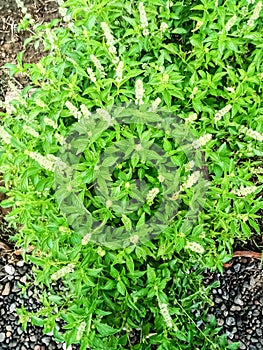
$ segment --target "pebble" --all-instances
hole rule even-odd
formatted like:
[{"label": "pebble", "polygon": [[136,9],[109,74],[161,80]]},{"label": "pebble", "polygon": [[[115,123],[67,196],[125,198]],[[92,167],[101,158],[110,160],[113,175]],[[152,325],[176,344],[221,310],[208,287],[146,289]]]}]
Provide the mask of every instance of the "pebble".
[{"label": "pebble", "polygon": [[5,269],[5,272],[9,275],[14,275],[15,271],[15,268],[11,265],[6,265],[4,269]]},{"label": "pebble", "polygon": [[11,285],[9,281],[8,283],[6,283],[3,291],[2,292],[3,297],[4,296],[8,296],[10,293]]},{"label": "pebble", "polygon": [[232,326],[236,324],[235,318],[233,317],[227,317],[226,319],[226,323],[228,326]]},{"label": "pebble", "polygon": [[244,302],[242,301],[241,296],[239,293],[234,299],[234,303],[237,305],[243,306]]},{"label": "pebble", "polygon": [[0,342],[3,342],[5,339],[5,333],[2,333],[1,331],[0,336]]}]

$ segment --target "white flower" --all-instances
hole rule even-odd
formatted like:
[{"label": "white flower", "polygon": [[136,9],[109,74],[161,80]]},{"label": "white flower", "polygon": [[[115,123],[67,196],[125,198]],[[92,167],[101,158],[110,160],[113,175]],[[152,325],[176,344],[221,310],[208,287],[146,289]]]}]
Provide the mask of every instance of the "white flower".
[{"label": "white flower", "polygon": [[239,131],[256,140],[260,142],[263,142],[263,134],[259,133],[259,132],[252,129],[246,127],[242,125],[241,127],[240,125]]},{"label": "white flower", "polygon": [[123,72],[124,62],[122,61],[120,61],[116,69],[116,82],[118,82],[118,83],[122,81],[123,77],[122,78]]},{"label": "white flower", "polygon": [[162,175],[158,175],[158,177],[157,177],[160,183],[164,182],[165,181],[165,177]]},{"label": "white flower", "polygon": [[86,234],[82,239],[81,245],[82,243],[82,245],[86,245],[91,239],[91,234],[90,233]]},{"label": "white flower", "polygon": [[197,113],[190,113],[189,115],[185,120],[186,123],[190,123],[191,124],[196,120],[198,116]]},{"label": "white flower", "polygon": [[66,106],[69,110],[72,115],[79,120],[80,120],[81,116],[81,112],[79,111],[78,110],[70,101],[66,101],[65,104]]},{"label": "white flower", "polygon": [[139,236],[137,235],[132,235],[134,236],[130,236],[130,242],[133,244],[137,244],[139,241]]},{"label": "white flower", "polygon": [[148,22],[147,17],[144,6],[143,2],[141,2],[140,1],[139,6],[140,22],[143,29],[144,29],[148,27]]},{"label": "white flower", "polygon": [[252,14],[250,18],[247,23],[248,26],[252,27],[254,24],[254,23],[259,17],[262,7],[262,3],[260,0],[256,5]]},{"label": "white flower", "polygon": [[166,8],[169,8],[173,6],[173,2],[168,0],[166,3]]},{"label": "white flower", "polygon": [[257,190],[257,186],[253,186],[255,185],[251,186],[246,186],[248,187],[241,186],[239,189],[235,189],[231,191],[231,193],[236,195],[240,197],[244,197],[256,191]]},{"label": "white flower", "polygon": [[0,136],[3,142],[7,144],[10,144],[11,143],[11,139],[12,137],[1,125],[0,130]]},{"label": "white flower", "polygon": [[190,97],[192,100],[198,91],[198,87],[196,86],[195,86],[192,91],[191,95],[190,96]]},{"label": "white flower", "polygon": [[51,275],[51,280],[56,281],[61,278],[65,276],[66,274],[71,273],[74,271],[74,264],[72,263],[70,264],[69,265],[62,268],[56,272]]},{"label": "white flower", "polygon": [[91,115],[91,114],[87,107],[83,104],[82,103],[80,107],[83,117],[84,118],[88,119]]},{"label": "white flower", "polygon": [[146,197],[146,203],[150,206],[152,205],[155,198],[158,194],[160,192],[159,188],[152,188],[148,193]]},{"label": "white flower", "polygon": [[203,254],[205,251],[202,245],[199,244],[199,243],[187,241],[185,248],[188,249],[189,249],[194,252],[201,254]]},{"label": "white flower", "polygon": [[192,170],[195,165],[195,163],[192,159],[189,163],[185,164],[185,170],[188,171]]},{"label": "white flower", "polygon": [[159,305],[160,311],[165,321],[166,325],[170,328],[174,327],[173,326],[173,322],[168,309],[168,305],[164,303],[160,303],[159,301]]},{"label": "white flower", "polygon": [[135,103],[136,105],[140,105],[144,104],[143,100],[141,99],[143,99],[144,91],[145,91],[143,85],[143,83],[141,79],[137,79],[135,85],[135,94],[136,98]]},{"label": "white flower", "polygon": [[94,83],[96,83],[96,77],[93,71],[89,66],[87,69],[87,70],[90,80]]},{"label": "white flower", "polygon": [[54,137],[55,135],[55,137],[61,145],[64,145],[65,143],[65,138],[61,135],[59,133],[55,133]]},{"label": "white flower", "polygon": [[196,171],[192,173],[192,174],[188,176],[187,181],[180,186],[180,191],[182,191],[186,189],[187,188],[191,188],[198,180],[201,174],[199,170]]},{"label": "white flower", "polygon": [[37,152],[32,152],[32,151],[28,153],[29,157],[38,162],[40,166],[47,170],[52,171],[54,171],[55,165],[54,161],[51,160]]},{"label": "white flower", "polygon": [[109,123],[107,124],[111,124],[112,120],[111,116],[107,110],[98,108],[97,110],[96,108],[96,112],[100,117],[101,115],[102,119],[106,121],[107,122]]},{"label": "white flower", "polygon": [[46,118],[45,116],[44,121],[45,124],[50,126],[54,128],[52,129],[56,129],[57,127],[56,123],[51,119],[47,117]]},{"label": "white flower", "polygon": [[197,140],[192,143],[192,147],[195,149],[197,149],[201,147],[202,146],[206,145],[208,141],[209,142],[212,138],[212,135],[210,134],[206,134],[202,136]]},{"label": "white flower", "polygon": [[97,252],[97,254],[101,256],[101,257],[105,256],[106,253],[105,250],[104,250],[100,247],[98,247]]},{"label": "white flower", "polygon": [[227,87],[226,90],[232,93],[235,93],[235,88],[233,87]]},{"label": "white flower", "polygon": [[108,49],[110,53],[114,54],[114,61],[116,64],[119,60],[119,59],[116,55],[117,51],[115,46],[114,45],[114,38],[111,33],[110,30],[110,29],[106,22],[102,22],[101,24],[102,30],[103,28],[104,35],[106,39],[106,44],[107,42]]},{"label": "white flower", "polygon": [[158,107],[161,102],[161,100],[158,96],[152,103],[151,108],[149,108],[149,111],[155,112],[156,111]]},{"label": "white flower", "polygon": [[162,22],[160,26],[160,30],[163,34],[169,27],[168,24],[166,22]]},{"label": "white flower", "polygon": [[34,129],[33,128],[26,125],[24,125],[23,128],[24,131],[34,137],[37,138],[40,136],[38,132]]},{"label": "white flower", "polygon": [[106,74],[104,70],[104,68],[99,60],[95,55],[91,54],[90,56],[91,60],[94,64],[96,68],[97,68],[99,72],[101,77],[103,78],[107,75]]},{"label": "white flower", "polygon": [[77,330],[76,339],[78,341],[80,341],[84,333],[86,326],[86,322],[82,322],[79,326]]},{"label": "white flower", "polygon": [[219,120],[221,120],[223,116],[231,110],[232,106],[233,105],[229,104],[227,105],[216,113],[214,117],[214,120],[216,124]]},{"label": "white flower", "polygon": [[236,13],[235,15],[230,18],[226,24],[225,28],[226,32],[230,32],[229,31],[233,26],[235,23],[237,19]]},{"label": "white flower", "polygon": [[41,99],[37,99],[36,98],[35,103],[42,108],[45,108],[46,106],[46,105]]}]

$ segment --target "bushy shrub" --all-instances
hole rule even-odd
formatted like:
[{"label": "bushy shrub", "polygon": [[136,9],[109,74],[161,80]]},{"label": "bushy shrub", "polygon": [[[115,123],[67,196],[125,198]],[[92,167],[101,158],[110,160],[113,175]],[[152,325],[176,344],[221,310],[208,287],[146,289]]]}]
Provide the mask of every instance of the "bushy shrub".
[{"label": "bushy shrub", "polygon": [[[214,318],[210,324],[205,320],[205,308],[198,318],[192,315],[209,303],[208,292],[202,285],[202,272],[205,267],[222,269],[222,264],[230,258],[234,239],[247,240],[252,232],[260,233],[257,213],[262,207],[262,146],[263,134],[262,111],[262,25],[260,21],[262,2],[249,1],[183,1],[177,2],[154,0],[145,3],[134,1],[95,1],[67,0],[60,9],[65,21],[58,25],[58,21],[34,26],[35,35],[26,42],[34,41],[36,46],[42,43],[49,54],[36,64],[23,64],[23,54],[18,55],[18,65],[8,64],[11,76],[18,73],[26,74],[31,81],[7,107],[7,113],[1,113],[1,169],[8,198],[1,205],[13,208],[7,219],[17,228],[16,243],[26,251],[30,245],[34,248],[31,254],[24,257],[35,265],[36,284],[48,286],[40,298],[44,307],[34,315],[20,309],[21,321],[25,324],[30,321],[44,327],[44,332],[53,331],[57,340],[80,344],[80,349],[149,349],[156,343],[159,349],[235,349],[237,344],[227,345],[225,337],[218,338]],[[140,344],[130,345],[129,331],[140,329]],[[63,331],[58,331],[55,326],[60,318],[65,324]],[[54,288],[58,279],[64,283],[60,293]],[[138,179],[145,184],[138,187]],[[147,222],[153,222],[150,230]]]}]

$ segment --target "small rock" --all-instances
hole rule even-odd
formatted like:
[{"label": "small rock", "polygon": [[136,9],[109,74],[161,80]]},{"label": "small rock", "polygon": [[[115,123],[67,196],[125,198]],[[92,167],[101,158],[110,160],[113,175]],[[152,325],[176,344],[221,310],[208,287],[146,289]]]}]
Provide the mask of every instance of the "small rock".
[{"label": "small rock", "polygon": [[247,349],[246,345],[242,342],[240,342],[239,349],[243,350]]},{"label": "small rock", "polygon": [[256,330],[257,335],[261,337],[262,335],[262,329],[258,328]]},{"label": "small rock", "polygon": [[240,311],[241,309],[241,307],[236,305],[232,305],[230,309],[230,311]]},{"label": "small rock", "polygon": [[239,293],[234,299],[234,303],[237,305],[243,306],[244,302],[242,301],[241,296]]},{"label": "small rock", "polygon": [[6,265],[4,269],[5,269],[5,272],[9,275],[14,275],[15,271],[15,268],[11,265]]},{"label": "small rock", "polygon": [[19,267],[23,267],[24,266],[24,262],[25,261],[22,260],[18,261],[16,265]]},{"label": "small rock", "polygon": [[239,272],[240,271],[240,267],[241,267],[240,263],[238,263],[233,266],[233,267],[235,271],[235,272]]},{"label": "small rock", "polygon": [[41,349],[40,345],[35,345],[34,350],[41,350]]},{"label": "small rock", "polygon": [[226,323],[228,326],[232,326],[235,325],[236,321],[235,321],[234,317],[227,317],[226,319]]},{"label": "small rock", "polygon": [[34,335],[33,335],[29,337],[30,339],[30,341],[35,342],[37,341],[37,337]]},{"label": "small rock", "polygon": [[12,303],[9,308],[10,313],[13,313],[16,309],[16,303]]},{"label": "small rock", "polygon": [[3,342],[5,339],[5,333],[0,333],[0,342]]},{"label": "small rock", "polygon": [[10,290],[11,286],[9,282],[7,283],[6,283],[3,291],[2,292],[3,297],[4,296],[8,296],[10,294]]},{"label": "small rock", "polygon": [[7,333],[6,331],[6,336],[7,338],[11,337],[12,333],[13,332],[8,331]]},{"label": "small rock", "polygon": [[218,326],[222,326],[224,324],[224,320],[222,318],[218,318],[217,320],[217,324]]}]

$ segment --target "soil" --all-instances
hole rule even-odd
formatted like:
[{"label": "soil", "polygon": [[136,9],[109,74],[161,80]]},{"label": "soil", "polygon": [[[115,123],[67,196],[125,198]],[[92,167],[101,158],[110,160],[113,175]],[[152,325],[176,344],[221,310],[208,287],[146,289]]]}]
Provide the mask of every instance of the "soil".
[{"label": "soil", "polygon": [[[221,283],[220,287],[213,289],[213,296],[215,304],[209,312],[217,317],[218,326],[222,327],[221,332],[226,332],[230,342],[238,340],[242,341],[241,349],[263,349],[262,321],[263,315],[263,281],[262,266],[259,259],[263,246],[262,235],[258,235],[254,232],[247,242],[236,241],[234,245],[234,251],[242,252],[235,256],[232,261],[225,265],[225,270],[223,274],[206,272],[205,278],[206,284],[217,280]],[[23,43],[26,38],[32,35],[31,30],[18,32],[17,28],[22,16],[21,10],[17,7],[15,0],[0,0],[0,67],[9,62],[15,63],[17,55],[21,50],[25,51],[23,61],[29,63],[38,62],[40,58],[47,54],[42,51],[40,46],[36,51],[32,43],[23,49]],[[14,232],[8,225],[4,218],[9,211],[0,207],[0,267],[13,266],[20,266],[21,272],[17,271],[17,276],[24,274],[26,270],[23,266],[19,255],[14,254],[14,245],[10,239]],[[33,19],[39,23],[46,22],[59,17],[57,6],[55,0],[25,0],[24,2]],[[39,329],[35,327],[28,337],[28,347],[24,347],[24,349],[56,349],[55,343],[50,339],[48,344],[42,342]],[[7,69],[0,69],[0,100],[4,100],[8,87],[9,76]],[[23,349],[23,344],[19,340],[23,336],[19,333],[20,338],[14,333],[6,343],[0,343],[0,349],[10,349],[13,341],[16,349]],[[8,303],[15,302],[10,299],[1,297],[1,293],[5,290],[5,285],[0,292],[0,309],[7,309]],[[19,89],[27,84],[25,77],[17,76],[12,81]],[[257,220],[261,231],[263,231],[263,210]],[[14,298],[18,297],[17,291],[10,290],[10,294]],[[2,330],[0,325],[0,337],[6,331],[5,335],[11,331]],[[5,198],[4,194],[0,194],[0,202]],[[3,278],[11,279],[7,272]],[[258,320],[256,327],[252,324]],[[17,315],[14,319],[17,323]],[[34,341],[30,341],[30,335]],[[18,326],[17,331],[21,332]],[[57,349],[61,349],[60,345]]]}]

